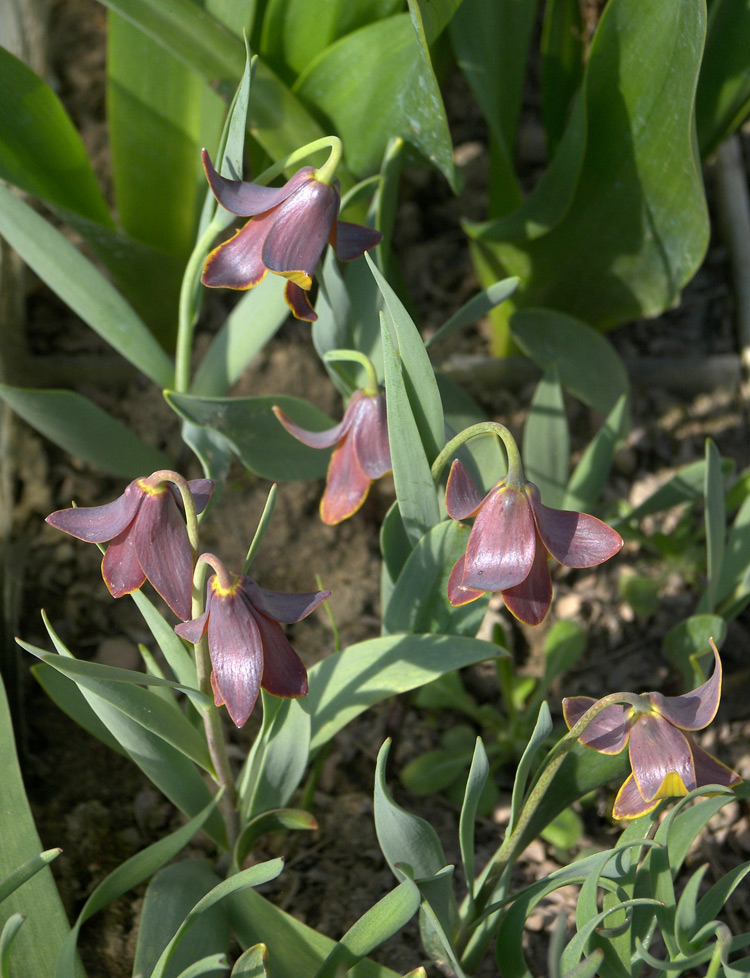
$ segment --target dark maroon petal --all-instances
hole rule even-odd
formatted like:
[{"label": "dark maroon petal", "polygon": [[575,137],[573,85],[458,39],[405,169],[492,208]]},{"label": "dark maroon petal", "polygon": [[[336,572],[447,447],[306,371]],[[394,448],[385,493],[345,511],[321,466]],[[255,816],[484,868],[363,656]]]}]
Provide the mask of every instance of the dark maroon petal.
[{"label": "dark maroon petal", "polygon": [[[207,479],[189,480],[188,486],[192,495],[197,513],[201,513],[207,506],[214,488],[213,480]],[[184,507],[181,493],[175,484],[171,482],[166,482],[165,484],[176,503],[181,513],[184,515]]]},{"label": "dark maroon petal", "polygon": [[456,563],[453,568],[450,575],[447,586],[447,594],[451,604],[458,607],[476,600],[487,592],[465,586],[461,583],[463,579],[464,575],[465,556],[462,556]]},{"label": "dark maroon petal", "polygon": [[613,808],[613,817],[617,819],[632,819],[648,813],[654,810],[660,802],[659,798],[647,802],[639,792],[634,776],[631,774],[618,792]]},{"label": "dark maroon petal", "polygon": [[286,593],[273,591],[262,588],[252,579],[243,575],[241,587],[251,605],[267,617],[283,623],[291,623],[299,621],[306,617],[316,609],[320,604],[330,596],[331,592],[327,590],[308,593]]},{"label": "dark maroon petal", "polygon": [[[614,704],[603,709],[587,726],[579,738],[580,742],[597,751],[606,754],[619,754],[628,741],[630,709],[622,705]],[[563,713],[566,724],[570,730],[596,701],[589,696],[563,698]]]},{"label": "dark maroon petal", "polygon": [[378,245],[382,239],[382,233],[372,228],[348,222],[336,221],[333,245],[338,259],[342,261],[350,261],[360,257],[367,251]]},{"label": "dark maroon petal", "polygon": [[213,288],[223,287],[240,290],[251,288],[260,283],[268,271],[262,260],[262,251],[265,238],[273,222],[273,212],[253,218],[232,237],[211,251],[206,260],[201,279],[203,285]]},{"label": "dark maroon petal", "polygon": [[328,525],[335,525],[353,515],[361,506],[369,491],[371,481],[359,466],[350,436],[346,435],[338,444],[331,457],[328,470],[326,486],[320,505],[321,520]]},{"label": "dark maroon petal", "polygon": [[490,591],[503,590],[517,585],[527,577],[531,570],[537,546],[537,536],[529,502],[522,492],[513,488],[501,487],[490,492],[480,508],[470,534],[466,554],[465,571],[463,583],[477,589]]},{"label": "dark maroon petal", "polygon": [[209,612],[208,608],[198,617],[188,621],[182,622],[174,627],[174,631],[182,638],[193,644],[197,644],[203,636],[208,626]]},{"label": "dark maroon petal", "polygon": [[353,440],[354,451],[361,468],[370,479],[376,479],[382,477],[392,469],[388,434],[385,397],[380,393],[373,396],[363,395],[357,405],[353,418],[350,436]]},{"label": "dark maroon petal", "polygon": [[118,598],[138,590],[146,580],[146,576],[137,557],[133,527],[128,527],[109,544],[105,553],[102,563],[102,576],[110,592],[114,597]]},{"label": "dark maroon petal", "polygon": [[632,723],[630,732],[629,753],[632,769],[639,791],[646,801],[651,801],[655,798],[670,797],[684,794],[696,787],[695,767],[690,746],[684,734],[662,718],[651,714],[641,714]]},{"label": "dark maroon petal", "polygon": [[263,249],[263,262],[268,269],[285,276],[303,289],[310,289],[315,269],[326,244],[330,230],[338,212],[339,200],[337,190],[313,178],[302,185],[275,210],[273,225],[266,238]]},{"label": "dark maroon petal", "polygon": [[193,574],[193,559],[185,523],[171,494],[166,489],[145,496],[133,525],[136,552],[141,566],[148,580],[176,615],[184,621],[190,618]]},{"label": "dark maroon petal", "polygon": [[591,516],[571,511],[556,510],[544,506],[541,502],[538,488],[528,483],[530,501],[541,539],[554,558],[566,566],[579,568],[595,566],[610,558],[622,548],[623,541],[619,534],[605,523]]},{"label": "dark maroon petal", "polygon": [[350,422],[345,413],[344,420],[332,428],[317,432],[309,431],[296,424],[277,406],[273,406],[272,410],[278,420],[290,434],[299,441],[309,447],[316,449],[330,448],[338,441],[349,427]]},{"label": "dark maroon petal", "polygon": [[530,625],[538,625],[544,620],[551,606],[552,594],[552,587],[546,550],[541,545],[537,545],[531,569],[526,578],[518,584],[502,591],[503,599],[508,610],[519,620]]},{"label": "dark maroon petal", "polygon": [[685,694],[674,697],[666,697],[657,692],[650,693],[649,698],[657,712],[675,726],[685,730],[696,730],[704,728],[713,720],[718,709],[721,692],[722,672],[721,661],[714,647],[715,664],[712,676],[701,686]]},{"label": "dark maroon petal", "polygon": [[66,509],[54,512],[46,518],[46,522],[58,529],[86,542],[99,543],[112,539],[120,534],[131,522],[145,494],[138,484],[138,480],[134,480],[127,487],[122,495],[112,502],[98,507],[79,507]]},{"label": "dark maroon petal", "polygon": [[226,210],[241,216],[253,216],[269,210],[282,202],[295,191],[300,184],[309,180],[314,167],[303,167],[281,188],[272,188],[255,184],[247,181],[234,181],[221,176],[215,169],[206,150],[202,150],[203,164],[210,187],[217,200]]},{"label": "dark maroon petal", "polygon": [[315,322],[318,317],[311,304],[307,292],[305,291],[292,281],[288,281],[285,288],[284,298],[293,315],[299,320],[310,322]]},{"label": "dark maroon petal", "polygon": [[690,735],[686,734],[686,738],[692,751],[695,768],[697,785],[701,786],[715,784],[731,787],[742,782],[741,776],[701,748]]},{"label": "dark maroon petal", "polygon": [[288,698],[297,698],[307,695],[308,691],[307,673],[303,663],[288,641],[281,628],[277,623],[259,614],[256,619],[260,631],[263,650],[263,671],[261,684],[271,695]]},{"label": "dark maroon petal", "polygon": [[460,520],[474,516],[481,505],[484,498],[477,489],[468,471],[460,460],[456,459],[452,464],[446,487],[446,506],[448,513],[453,519]]},{"label": "dark maroon petal", "polygon": [[208,625],[208,645],[215,676],[215,688],[220,694],[234,723],[240,727],[246,722],[256,701],[263,671],[263,658],[261,636],[256,620],[239,590],[229,595],[213,594]]}]

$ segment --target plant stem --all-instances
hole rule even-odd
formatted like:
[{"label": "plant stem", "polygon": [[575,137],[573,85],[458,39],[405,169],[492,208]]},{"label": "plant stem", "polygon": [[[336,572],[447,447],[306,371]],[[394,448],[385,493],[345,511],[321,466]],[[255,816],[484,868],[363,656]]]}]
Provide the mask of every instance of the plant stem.
[{"label": "plant stem", "polygon": [[498,422],[480,422],[462,431],[447,443],[434,461],[431,469],[433,478],[437,481],[448,460],[456,453],[461,446],[473,438],[488,434],[493,434],[501,440],[506,453],[508,465],[508,471],[504,481],[506,485],[520,488],[524,486],[525,480],[521,457],[514,438],[506,427]]},{"label": "plant stem", "polygon": [[197,313],[197,302],[198,286],[202,267],[214,239],[221,227],[212,220],[208,225],[196,243],[186,266],[182,281],[179,300],[178,329],[176,347],[175,382],[175,390],[180,393],[189,391],[193,336]]}]

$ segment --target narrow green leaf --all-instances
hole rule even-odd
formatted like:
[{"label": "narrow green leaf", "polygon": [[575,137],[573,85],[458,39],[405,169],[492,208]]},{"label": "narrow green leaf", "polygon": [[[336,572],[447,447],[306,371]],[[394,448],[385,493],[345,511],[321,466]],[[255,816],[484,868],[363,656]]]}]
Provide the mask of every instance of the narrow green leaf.
[{"label": "narrow green leaf", "polygon": [[32,858],[0,880],[0,904],[17,889],[56,859],[62,853],[61,848],[47,850]]},{"label": "narrow green leaf", "polygon": [[196,816],[179,829],[126,860],[111,873],[96,887],[83,906],[57,960],[54,978],[72,978],[75,974],[76,946],[80,929],[85,922],[115,899],[145,880],[178,854],[205,823],[216,807],[217,799],[212,799]]},{"label": "narrow green leaf", "polygon": [[469,896],[473,898],[475,890],[475,823],[478,805],[488,779],[490,768],[483,742],[481,737],[477,736],[461,809],[459,824],[459,840],[462,860]]},{"label": "narrow green leaf", "polygon": [[157,610],[148,597],[139,589],[130,595],[143,618],[157,645],[177,680],[183,687],[195,689],[198,685],[195,663],[184,642],[175,633],[173,628]]},{"label": "narrow green leaf", "polygon": [[547,369],[533,396],[524,427],[522,449],[524,469],[530,481],[538,487],[545,505],[557,509],[562,508],[568,479],[570,462],[570,438],[562,391],[557,369],[553,366]]},{"label": "narrow green leaf", "polygon": [[419,540],[409,556],[395,584],[383,616],[383,628],[386,633],[407,632],[476,635],[486,610],[490,596],[461,607],[452,607],[447,597],[447,582],[454,564],[464,554],[468,540],[469,528],[454,521],[445,521],[436,525]]},{"label": "narrow green leaf", "polygon": [[[230,965],[226,954],[222,952],[217,954],[207,956],[195,962],[179,973],[178,978],[204,978],[205,975],[221,972],[225,974]],[[166,977],[169,978],[169,972]]]},{"label": "narrow green leaf", "polygon": [[628,397],[623,394],[617,401],[602,426],[587,447],[572,474],[568,483],[562,508],[585,512],[589,512],[595,508],[608,478],[618,444],[624,435],[628,422],[629,408]]},{"label": "narrow green leaf", "polygon": [[740,126],[750,110],[750,8],[745,0],[712,0],[709,6],[707,34],[696,98],[696,119],[698,138],[702,156],[705,160],[718,148],[719,144]]},{"label": "narrow green leaf", "polygon": [[730,527],[720,574],[716,600],[723,602],[734,593],[741,595],[748,590],[750,583],[748,579],[748,570],[750,566],[750,494],[744,500]]},{"label": "narrow green leaf", "polygon": [[298,398],[282,395],[241,398],[205,398],[168,391],[164,394],[167,402],[180,416],[194,424],[207,427],[219,433],[230,443],[241,462],[254,474],[273,481],[319,478],[325,474],[331,451],[312,449],[302,444],[286,432],[273,413],[271,408],[276,404],[297,423],[310,430],[320,431],[333,426],[334,422],[326,415],[311,404]]},{"label": "narrow green leaf", "polygon": [[516,291],[520,281],[516,276],[495,283],[474,296],[446,321],[426,342],[427,348],[482,318]]},{"label": "narrow green leaf", "polygon": [[108,228],[114,228],[114,224],[81,140],[61,102],[44,81],[4,47],[0,47],[0,88],[4,92],[0,106],[0,178],[41,199],[87,218]]},{"label": "narrow green leaf", "polygon": [[700,900],[698,904],[696,918],[696,927],[704,926],[718,915],[731,895],[750,873],[750,861],[732,868],[719,879]]},{"label": "narrow green leaf", "polygon": [[513,314],[511,325],[513,337],[525,353],[544,371],[556,366],[563,387],[587,405],[605,415],[610,413],[621,396],[629,393],[629,382],[625,366],[609,340],[599,334],[585,323],[568,315],[548,309],[523,309]]},{"label": "narrow green leaf", "polygon": [[231,978],[267,978],[268,958],[267,948],[265,944],[257,944],[247,949],[236,961],[231,974]]},{"label": "narrow green leaf", "polygon": [[707,557],[706,610],[711,614],[715,609],[725,548],[726,517],[724,495],[724,487],[721,466],[721,458],[713,440],[708,437],[705,448],[705,459],[706,463],[704,495],[705,499],[705,520]]},{"label": "narrow green leaf", "polygon": [[173,364],[146,326],[120,294],[104,277],[61,233],[6,187],[0,186],[0,233],[36,273],[78,315],[118,352],[161,388],[170,386],[173,379]]},{"label": "narrow green leaf", "polygon": [[511,812],[506,835],[511,835],[519,816],[525,799],[526,787],[531,769],[537,754],[552,731],[553,727],[548,704],[544,701],[540,706],[535,725],[517,768],[513,786],[511,805]]},{"label": "narrow green leaf", "polygon": [[697,905],[699,890],[706,872],[709,868],[709,864],[705,863],[692,873],[679,897],[675,917],[675,935],[680,952],[686,955],[691,952],[690,942],[697,929],[698,924]]},{"label": "narrow green leaf", "polygon": [[392,696],[421,686],[444,674],[477,662],[510,654],[491,643],[466,636],[421,635],[395,635],[377,638],[352,645],[327,657],[309,670],[309,687],[308,703],[312,720],[311,751],[319,748],[356,716],[374,704]]},{"label": "narrow green leaf", "polygon": [[234,864],[240,867],[250,853],[255,843],[261,836],[273,831],[305,830],[309,831],[317,829],[317,822],[310,812],[298,809],[278,809],[271,811],[267,811],[251,819],[244,828],[235,845]]},{"label": "narrow green leaf", "polygon": [[[628,522],[637,522],[645,517],[683,503],[695,501],[703,497],[706,474],[706,464],[704,459],[686,465],[667,479],[663,485],[632,510],[625,518]],[[729,459],[722,459],[721,468],[724,479],[730,478],[734,468],[734,462]]]}]

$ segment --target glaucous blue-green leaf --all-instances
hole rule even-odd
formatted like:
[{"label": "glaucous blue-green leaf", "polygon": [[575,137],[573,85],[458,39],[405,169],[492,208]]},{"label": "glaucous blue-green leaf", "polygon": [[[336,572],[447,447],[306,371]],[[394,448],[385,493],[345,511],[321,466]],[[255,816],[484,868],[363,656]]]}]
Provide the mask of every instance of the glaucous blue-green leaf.
[{"label": "glaucous blue-green leaf", "polygon": [[514,293],[519,283],[518,278],[512,277],[496,283],[481,291],[470,299],[439,328],[425,343],[428,348],[437,342],[473,323],[484,316]]},{"label": "glaucous blue-green leaf", "polygon": [[557,369],[562,386],[585,404],[604,415],[608,415],[622,395],[629,393],[629,382],[625,366],[609,340],[599,334],[584,322],[550,309],[524,309],[514,314],[511,321],[512,335],[525,354],[544,371],[553,367]]},{"label": "glaucous blue-green leaf", "polygon": [[[628,522],[640,520],[647,516],[686,502],[693,502],[703,497],[706,464],[704,459],[685,465],[645,500],[628,513],[626,518]],[[725,479],[731,476],[734,469],[734,461],[724,458],[722,462],[722,471]]]},{"label": "glaucous blue-green leaf", "polygon": [[54,861],[63,851],[59,848],[42,851],[39,855],[30,858],[22,865],[18,867],[3,878],[0,878],[0,904],[21,886]]},{"label": "glaucous blue-green leaf", "polygon": [[409,634],[385,636],[357,643],[329,656],[310,669],[308,703],[312,719],[311,751],[319,748],[355,717],[374,704],[399,693],[417,688],[445,673],[487,659],[494,659],[506,653],[491,643],[462,636]]},{"label": "glaucous blue-green leaf", "polygon": [[380,548],[382,557],[381,570],[381,585],[380,590],[382,607],[387,607],[395,582],[412,550],[412,546],[403,524],[397,501],[389,507],[380,529]]},{"label": "glaucous blue-green leaf", "polygon": [[447,596],[447,583],[454,564],[465,553],[470,528],[451,520],[437,524],[417,542],[397,580],[383,616],[384,633],[409,632],[476,635],[487,608],[489,595],[461,607],[452,607]]},{"label": "glaucous blue-green leaf", "polygon": [[459,839],[462,861],[470,899],[473,899],[475,878],[475,822],[478,808],[490,771],[487,755],[481,736],[477,738],[466,785],[459,821]]},{"label": "glaucous blue-green leaf", "polygon": [[747,594],[750,583],[750,496],[746,496],[729,529],[719,583],[717,598],[723,602],[731,597],[740,598]]},{"label": "glaucous blue-green leaf", "polygon": [[[278,978],[312,978],[336,945],[335,941],[298,920],[269,901],[253,890],[247,890],[230,898],[229,910],[234,930],[242,946],[249,947],[261,942],[267,945],[269,960]],[[356,963],[349,973],[353,978],[398,978],[395,972],[368,959]]]},{"label": "glaucous blue-green leaf", "polygon": [[696,98],[696,122],[699,146],[704,159],[710,156],[722,142],[740,126],[750,111],[750,7],[745,0],[713,0],[710,4],[706,40]]},{"label": "glaucous blue-green leaf", "polygon": [[547,703],[543,702],[538,713],[535,725],[517,768],[513,786],[510,817],[507,830],[508,835],[512,832],[519,817],[526,794],[526,788],[532,765],[540,749],[552,731],[553,726],[549,709]]},{"label": "glaucous blue-green leaf", "polygon": [[156,384],[162,387],[171,385],[174,371],[171,361],[133,309],[109,282],[61,233],[7,188],[0,186],[0,233],[36,273],[68,306],[117,351]]},{"label": "glaucous blue-green leaf", "polygon": [[231,973],[231,978],[267,978],[268,955],[266,945],[261,943],[253,946],[242,953],[235,963]]},{"label": "glaucous blue-green leaf", "polygon": [[114,227],[109,211],[81,140],[61,102],[44,81],[5,48],[0,47],[0,88],[3,92],[0,108],[0,178],[39,198],[110,228]]},{"label": "glaucous blue-green leaf", "polygon": [[542,60],[541,77],[542,114],[547,138],[548,154],[552,157],[563,135],[574,96],[582,81],[584,64],[584,29],[582,24],[581,9],[578,0],[547,0],[545,5],[540,50]]},{"label": "glaucous blue-green leaf", "polygon": [[[150,975],[161,953],[195,903],[221,882],[209,861],[204,859],[192,859],[164,867],[152,878],[146,890],[141,912],[133,971],[134,975]],[[229,947],[230,927],[225,907],[218,905],[205,912],[190,929],[176,950],[165,971],[165,978],[176,978],[192,963],[211,954],[227,953]]]},{"label": "glaucous blue-green leaf", "polygon": [[[476,437],[460,447],[454,456],[460,459],[470,473],[480,491],[487,490],[505,475],[507,467],[505,455],[496,436]],[[488,420],[487,415],[471,397],[457,384],[439,372],[436,376],[445,414],[446,443],[455,435],[474,424]],[[441,485],[445,485],[450,470],[448,466],[443,470]],[[444,506],[444,491],[439,494],[442,512]]]},{"label": "glaucous blue-green leaf", "polygon": [[343,139],[347,166],[358,178],[377,172],[389,140],[398,135],[418,150],[441,171],[452,186],[455,180],[451,141],[443,104],[420,23],[408,14],[399,13],[363,27],[334,42],[299,76],[292,89],[297,97],[330,120],[336,133]]},{"label": "glaucous blue-green leaf", "polygon": [[601,427],[584,451],[568,482],[562,508],[584,512],[590,512],[596,507],[609,475],[617,446],[625,433],[628,422],[629,404],[627,395],[622,394]]},{"label": "glaucous blue-green leaf", "polygon": [[[26,924],[14,937],[11,951],[14,975],[53,975],[56,959],[70,929],[50,868],[43,868],[6,897],[0,906],[0,928],[16,913],[26,917]],[[0,847],[0,880],[4,880],[43,851],[28,802],[17,758],[9,707],[3,684],[0,679],[0,769],[3,773],[3,802],[0,808],[0,832],[3,841]],[[75,978],[83,978],[83,969],[79,966]]]},{"label": "glaucous blue-green leaf", "polygon": [[[475,261],[483,285],[516,274],[522,283],[501,314],[510,315],[513,307],[543,306],[570,314],[603,331],[631,318],[657,314],[677,301],[682,287],[693,275],[705,254],[709,227],[697,150],[693,138],[693,106],[705,31],[705,11],[702,0],[671,0],[645,5],[639,0],[611,0],[604,10],[590,49],[577,110],[571,113],[568,125],[576,139],[566,146],[567,131],[554,162],[524,206],[522,222],[513,214],[471,229]],[[568,195],[551,194],[547,181],[565,187]]]},{"label": "glaucous blue-green leaf", "polygon": [[332,427],[335,423],[311,403],[286,395],[238,398],[199,397],[168,391],[164,394],[167,402],[180,416],[194,424],[207,427],[219,433],[233,448],[240,461],[252,472],[264,478],[276,481],[316,478],[325,475],[331,451],[308,448],[288,434],[272,412],[272,406],[278,406],[298,424],[309,430],[319,431]]},{"label": "glaucous blue-green leaf", "polygon": [[523,431],[522,454],[525,474],[540,490],[544,505],[557,509],[561,508],[565,496],[570,464],[570,436],[563,398],[563,394],[556,366],[547,369],[535,392],[530,405]]},{"label": "glaucous blue-green leaf", "polygon": [[272,831],[283,831],[302,830],[311,831],[318,828],[318,824],[312,814],[305,810],[283,808],[265,812],[252,818],[244,828],[236,843],[233,860],[235,867],[241,865],[251,852],[254,845],[260,837]]},{"label": "glaucous blue-green leaf", "polygon": [[705,516],[707,563],[707,573],[705,603],[707,612],[714,613],[724,556],[725,546],[726,519],[723,476],[721,466],[721,458],[713,439],[707,438],[705,448],[705,459],[706,463],[704,492],[705,500]]},{"label": "glaucous blue-green leaf", "polygon": [[144,442],[120,422],[83,396],[71,391],[44,389],[28,389],[0,385],[0,398],[25,421],[59,447],[90,465],[112,475],[132,479],[169,466],[169,460],[161,452]]}]

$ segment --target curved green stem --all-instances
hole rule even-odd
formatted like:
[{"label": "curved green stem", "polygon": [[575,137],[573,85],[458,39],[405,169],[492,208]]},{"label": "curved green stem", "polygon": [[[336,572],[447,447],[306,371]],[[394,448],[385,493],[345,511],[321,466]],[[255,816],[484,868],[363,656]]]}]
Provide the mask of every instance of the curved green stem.
[{"label": "curved green stem", "polygon": [[188,392],[190,383],[190,373],[194,327],[197,317],[197,300],[200,276],[206,258],[216,235],[221,230],[221,226],[212,220],[197,241],[190,256],[183,275],[179,299],[178,328],[176,347],[175,380],[175,391],[182,393]]},{"label": "curved green stem", "polygon": [[347,361],[359,363],[363,368],[368,376],[367,385],[363,388],[363,392],[369,396],[374,396],[379,392],[380,388],[379,382],[375,368],[371,360],[364,354],[358,351],[343,349],[335,349],[329,351],[324,354],[323,359],[327,361]]},{"label": "curved green stem", "polygon": [[431,471],[434,480],[437,481],[449,459],[456,453],[461,446],[473,438],[489,434],[494,435],[500,439],[506,452],[508,470],[504,484],[521,488],[526,482],[523,470],[522,459],[514,438],[506,427],[498,422],[481,422],[461,431],[446,444],[433,463]]},{"label": "curved green stem", "polygon": [[337,136],[326,136],[313,141],[293,151],[263,171],[253,182],[257,184],[266,184],[288,168],[297,164],[319,150],[330,147],[331,151],[328,159],[323,166],[315,171],[315,179],[324,183],[331,183],[336,168],[340,162],[343,150],[343,144]]},{"label": "curved green stem", "polygon": [[277,490],[277,486],[274,482],[269,490],[268,497],[246,556],[242,570],[242,574],[247,574],[255,555],[261,544],[274,510]]}]

